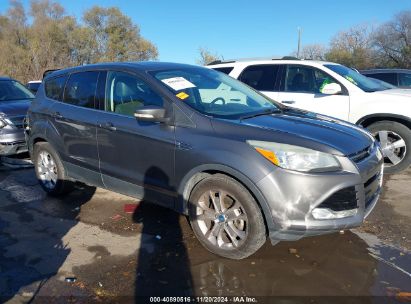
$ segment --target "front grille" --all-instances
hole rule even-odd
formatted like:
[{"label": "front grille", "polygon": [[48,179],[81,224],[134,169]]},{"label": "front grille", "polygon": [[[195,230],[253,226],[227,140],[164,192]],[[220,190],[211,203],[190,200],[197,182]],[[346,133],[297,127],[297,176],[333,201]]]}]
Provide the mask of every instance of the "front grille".
[{"label": "front grille", "polygon": [[373,146],[372,145],[358,152],[354,153],[350,155],[349,156],[350,159],[356,163],[358,163],[370,156],[373,150]]},{"label": "front grille", "polygon": [[370,178],[364,183],[365,201],[365,208],[367,209],[377,195],[380,193],[381,189],[381,184],[380,186],[382,176],[380,171]]},{"label": "front grille", "polygon": [[345,188],[336,192],[333,194],[317,207],[318,208],[326,208],[330,209],[334,211],[340,211],[349,210],[353,209],[358,208],[356,191],[354,186],[346,188]]},{"label": "front grille", "polygon": [[19,128],[19,129],[24,127],[24,122],[25,116],[23,115],[19,116],[15,116],[11,117],[8,118],[13,125],[18,128]]}]

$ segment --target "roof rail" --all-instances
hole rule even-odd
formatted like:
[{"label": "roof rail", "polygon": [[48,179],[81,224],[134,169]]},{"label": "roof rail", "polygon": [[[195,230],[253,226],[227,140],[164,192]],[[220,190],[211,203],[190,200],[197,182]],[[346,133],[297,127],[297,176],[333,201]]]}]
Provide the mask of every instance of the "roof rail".
[{"label": "roof rail", "polygon": [[222,64],[227,63],[231,63],[245,61],[250,61],[269,60],[300,60],[299,58],[291,56],[280,56],[276,57],[264,57],[244,58],[237,59],[223,60],[216,60],[212,62],[207,64],[208,65]]}]

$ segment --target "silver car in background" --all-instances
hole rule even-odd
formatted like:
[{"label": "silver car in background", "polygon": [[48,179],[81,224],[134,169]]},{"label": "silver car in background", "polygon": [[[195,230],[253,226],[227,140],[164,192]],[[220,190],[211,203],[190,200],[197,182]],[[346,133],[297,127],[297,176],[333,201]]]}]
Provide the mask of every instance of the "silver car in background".
[{"label": "silver car in background", "polygon": [[31,102],[34,98],[34,96],[26,87],[16,80],[6,77],[0,77],[0,156],[7,156],[27,152],[27,147],[25,139],[24,126],[24,121]]}]

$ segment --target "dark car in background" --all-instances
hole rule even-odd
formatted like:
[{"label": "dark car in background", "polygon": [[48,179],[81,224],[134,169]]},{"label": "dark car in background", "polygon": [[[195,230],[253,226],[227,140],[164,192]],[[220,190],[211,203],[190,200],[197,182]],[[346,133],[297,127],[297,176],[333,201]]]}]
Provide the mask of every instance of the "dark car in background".
[{"label": "dark car in background", "polygon": [[40,80],[36,80],[34,81],[29,81],[26,85],[26,86],[33,94],[37,94],[36,93],[42,81]]},{"label": "dark car in background", "polygon": [[27,146],[25,141],[24,122],[28,109],[34,96],[25,86],[16,80],[6,77],[0,77],[0,155],[3,156],[18,154],[23,152],[27,152]]},{"label": "dark car in background", "polygon": [[360,127],[322,115],[295,109],[277,103],[227,75],[207,68],[180,64],[152,62],[89,65],[52,72],[44,79],[28,112],[28,145],[38,180],[45,191],[52,195],[60,195],[68,192],[76,180],[159,204],[188,215],[193,231],[201,243],[212,252],[228,258],[239,259],[249,256],[264,244],[268,235],[274,245],[282,240],[296,240],[306,236],[333,232],[359,226],[375,206],[380,194],[383,169],[383,157],[379,146],[371,134]]},{"label": "dark car in background", "polygon": [[411,89],[411,69],[370,69],[368,70],[361,70],[360,73],[368,77],[378,79],[391,84],[399,88]]}]

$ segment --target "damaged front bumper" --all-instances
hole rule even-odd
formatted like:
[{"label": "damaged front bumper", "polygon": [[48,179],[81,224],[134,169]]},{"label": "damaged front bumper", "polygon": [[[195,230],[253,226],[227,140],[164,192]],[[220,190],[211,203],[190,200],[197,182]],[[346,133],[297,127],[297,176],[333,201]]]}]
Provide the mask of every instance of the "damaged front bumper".
[{"label": "damaged front bumper", "polygon": [[273,223],[269,233],[270,238],[273,244],[283,240],[297,240],[303,237],[329,233],[360,226],[375,206],[379,198],[382,189],[383,161],[380,149],[376,146],[374,151],[366,158],[357,163],[348,157],[338,157],[342,167],[341,172],[323,173],[304,173],[286,170],[278,168],[259,182],[257,186],[263,194],[269,206]]}]

